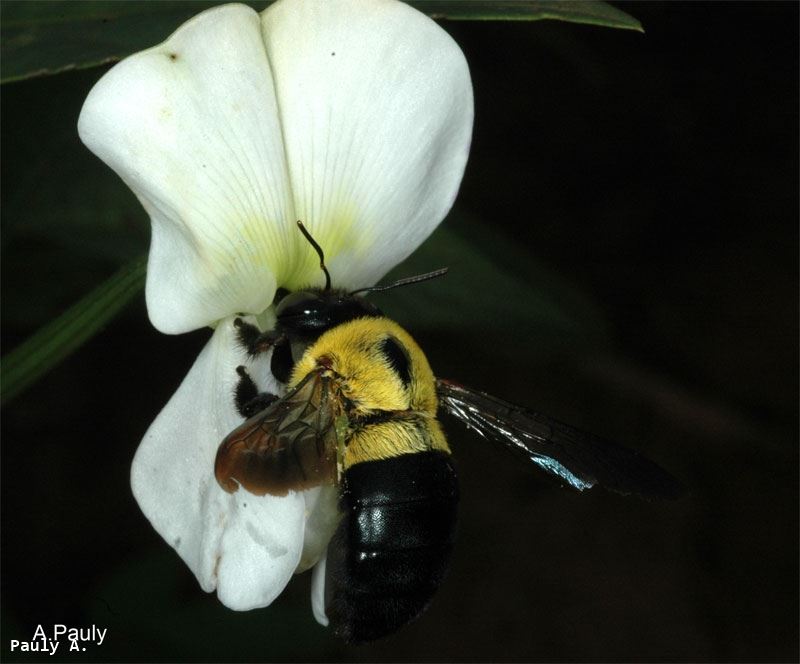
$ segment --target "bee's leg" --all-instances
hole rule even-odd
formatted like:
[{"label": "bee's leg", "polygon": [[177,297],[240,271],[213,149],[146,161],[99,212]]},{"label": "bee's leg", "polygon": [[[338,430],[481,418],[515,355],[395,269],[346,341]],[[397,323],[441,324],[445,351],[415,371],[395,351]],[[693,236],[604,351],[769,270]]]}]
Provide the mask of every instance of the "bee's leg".
[{"label": "bee's leg", "polygon": [[267,351],[276,345],[285,342],[285,336],[274,331],[261,332],[255,325],[248,323],[237,317],[234,321],[234,325],[237,329],[237,334],[240,344],[247,350],[248,354],[254,357]]},{"label": "bee's leg", "polygon": [[247,372],[246,368],[240,365],[236,369],[237,373],[240,377],[235,390],[235,402],[236,408],[240,415],[246,418],[251,417],[264,409],[279,398],[278,396],[264,392],[259,392],[257,386]]}]

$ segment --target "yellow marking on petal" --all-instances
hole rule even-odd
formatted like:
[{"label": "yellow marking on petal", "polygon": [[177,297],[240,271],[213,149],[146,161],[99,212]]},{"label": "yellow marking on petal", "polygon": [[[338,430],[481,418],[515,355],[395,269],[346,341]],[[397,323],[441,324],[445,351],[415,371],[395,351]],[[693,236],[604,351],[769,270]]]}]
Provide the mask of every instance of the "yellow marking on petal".
[{"label": "yellow marking on petal", "polygon": [[[321,220],[309,220],[301,219],[324,252],[326,263],[329,268],[337,256],[343,253],[354,254],[365,254],[373,245],[374,240],[373,233],[366,229],[364,224],[355,224],[358,217],[355,205],[342,205],[331,211]],[[324,276],[319,265],[319,259],[313,248],[297,230],[293,221],[294,239],[292,245],[294,256],[284,264],[285,272],[276,271],[276,276],[280,285],[290,290],[295,290],[312,285],[320,286],[324,284]],[[345,275],[337,275],[334,270],[331,275],[334,287],[342,287]]]},{"label": "yellow marking on petal", "polygon": [[[205,268],[202,272],[205,290],[225,291],[240,290],[243,286],[242,279],[259,279],[265,270],[275,275],[277,286],[293,290],[324,284],[324,276],[319,266],[319,257],[297,228],[295,220],[274,220],[252,215],[242,218],[233,211],[231,220],[218,224],[219,229],[236,228],[235,235],[195,238],[194,245]],[[374,242],[374,233],[364,230],[364,224],[356,224],[357,216],[355,205],[347,205],[330,212],[321,220],[304,221],[315,239],[323,249],[328,267],[340,253],[358,257],[370,251]],[[340,265],[332,274],[333,286],[357,287],[363,284],[349,284]],[[232,197],[231,206],[239,202]]]}]

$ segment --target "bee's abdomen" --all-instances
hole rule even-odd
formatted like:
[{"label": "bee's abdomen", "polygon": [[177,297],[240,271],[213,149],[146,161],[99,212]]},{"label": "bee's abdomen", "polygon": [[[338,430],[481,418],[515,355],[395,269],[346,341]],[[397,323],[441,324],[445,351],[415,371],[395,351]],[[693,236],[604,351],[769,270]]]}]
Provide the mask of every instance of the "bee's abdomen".
[{"label": "bee's abdomen", "polygon": [[425,609],[446,572],[455,532],[458,497],[457,478],[448,453],[435,451],[402,455],[391,459],[357,463],[343,475],[341,506],[344,515],[328,548],[325,593],[326,613],[334,630],[348,642],[370,641],[391,633],[417,616]]}]

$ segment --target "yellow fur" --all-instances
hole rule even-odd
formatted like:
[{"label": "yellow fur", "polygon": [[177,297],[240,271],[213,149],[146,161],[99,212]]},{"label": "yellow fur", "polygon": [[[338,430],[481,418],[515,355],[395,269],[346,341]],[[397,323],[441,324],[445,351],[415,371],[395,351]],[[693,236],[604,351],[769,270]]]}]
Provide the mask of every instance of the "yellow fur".
[{"label": "yellow fur", "polygon": [[[290,385],[294,385],[310,372],[321,366],[328,366],[344,403],[343,407],[351,422],[346,439],[344,469],[356,463],[434,449],[450,452],[436,416],[437,402],[435,378],[424,354],[411,336],[396,323],[386,318],[361,318],[339,325],[324,333],[305,353],[293,370]],[[411,379],[407,389],[379,347],[387,337],[392,337],[402,345],[408,353]],[[360,425],[352,420],[366,417],[379,411],[396,411],[395,415],[384,421]]]}]

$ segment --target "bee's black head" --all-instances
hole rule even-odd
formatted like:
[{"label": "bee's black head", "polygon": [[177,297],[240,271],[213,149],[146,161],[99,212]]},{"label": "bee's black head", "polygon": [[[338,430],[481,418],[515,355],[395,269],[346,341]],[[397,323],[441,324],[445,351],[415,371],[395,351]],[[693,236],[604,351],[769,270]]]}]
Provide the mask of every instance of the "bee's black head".
[{"label": "bee's black head", "polygon": [[276,316],[279,327],[300,336],[315,336],[342,323],[361,317],[379,317],[383,315],[377,307],[363,298],[341,289],[328,289],[311,288],[286,294],[276,305]]}]

